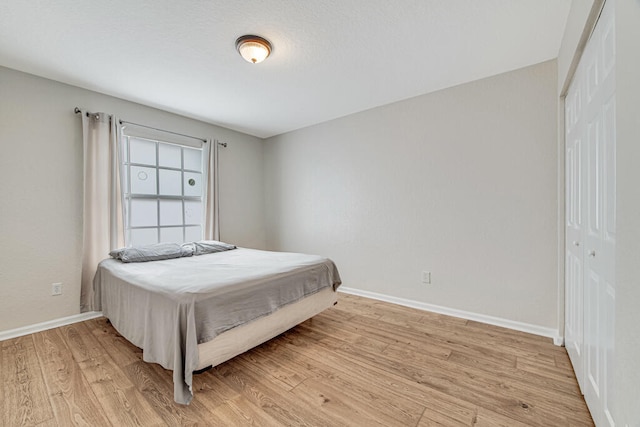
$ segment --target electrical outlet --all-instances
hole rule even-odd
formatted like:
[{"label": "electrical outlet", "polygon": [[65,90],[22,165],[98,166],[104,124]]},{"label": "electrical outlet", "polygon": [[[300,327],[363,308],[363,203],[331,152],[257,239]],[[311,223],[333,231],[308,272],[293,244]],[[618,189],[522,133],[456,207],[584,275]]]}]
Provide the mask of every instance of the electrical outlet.
[{"label": "electrical outlet", "polygon": [[431,284],[431,273],[427,271],[423,271],[422,274],[422,283],[427,284]]},{"label": "electrical outlet", "polygon": [[53,296],[62,295],[62,283],[53,283],[52,286],[52,294]]}]

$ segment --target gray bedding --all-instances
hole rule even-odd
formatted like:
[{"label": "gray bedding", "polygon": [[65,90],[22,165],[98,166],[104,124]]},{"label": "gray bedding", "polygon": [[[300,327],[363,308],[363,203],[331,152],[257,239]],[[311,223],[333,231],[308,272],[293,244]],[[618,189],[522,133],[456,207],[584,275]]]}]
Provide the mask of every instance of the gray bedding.
[{"label": "gray bedding", "polygon": [[111,322],[116,330],[135,345],[143,349],[143,360],[158,364],[173,371],[175,401],[187,405],[192,399],[192,372],[198,365],[198,344],[209,341],[225,331],[272,313],[282,306],[292,303],[328,287],[337,288],[341,282],[337,268],[331,260],[319,256],[238,248],[234,250],[199,256],[141,263],[126,263],[113,259],[103,260],[99,265],[94,281],[96,305]]}]

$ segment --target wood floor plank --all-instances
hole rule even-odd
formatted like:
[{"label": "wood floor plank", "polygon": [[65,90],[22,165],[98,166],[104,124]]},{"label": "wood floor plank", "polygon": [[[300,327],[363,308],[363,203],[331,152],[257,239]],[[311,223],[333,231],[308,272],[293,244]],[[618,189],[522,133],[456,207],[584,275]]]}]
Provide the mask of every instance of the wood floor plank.
[{"label": "wood floor plank", "polygon": [[[444,414],[449,414],[463,424],[469,425],[475,413],[475,405],[466,402],[436,390],[394,374],[385,369],[381,369],[370,365],[356,357],[351,358],[344,355],[336,355],[334,350],[316,346],[307,346],[302,344],[302,339],[293,339],[287,344],[287,352],[278,356],[286,361],[293,351],[305,356],[315,361],[311,363],[326,362],[335,370],[337,376],[339,372],[352,373],[368,384],[372,390],[385,390],[387,394],[396,395],[401,400],[408,400],[427,407],[434,411],[439,411]],[[299,356],[295,356],[291,361],[299,360]],[[305,331],[300,334],[306,335]]]},{"label": "wood floor plank", "polygon": [[508,417],[499,414],[482,407],[479,407],[474,426],[481,427],[527,427],[528,425]]},{"label": "wood floor plank", "polygon": [[335,425],[336,419],[330,415],[322,418],[307,402],[295,399],[293,393],[282,390],[278,384],[274,384],[269,378],[262,377],[251,370],[238,366],[237,360],[231,360],[230,363],[225,363],[214,368],[215,372],[219,379],[238,391],[246,398],[279,422],[286,425],[307,426],[330,426]]},{"label": "wood floor plank", "polygon": [[2,384],[0,384],[0,394],[2,405],[2,419],[7,426],[35,425],[53,419],[54,415],[48,396],[41,368],[37,357],[32,335],[9,340],[2,342],[2,351],[0,355],[1,363]]},{"label": "wood floor plank", "polygon": [[[415,367],[398,365],[396,362],[387,360],[383,362],[387,368],[395,371],[411,380],[439,390],[447,394],[452,394],[478,406],[482,406],[534,425],[547,426],[551,421],[552,425],[560,425],[565,422],[564,418],[551,415],[551,419],[544,422],[536,421],[546,417],[546,413],[540,412],[537,407],[533,407],[517,396],[513,395],[509,389],[501,390],[494,385],[485,385],[483,381],[472,378],[459,378],[449,373],[442,373],[435,369],[422,369]],[[369,360],[373,363],[378,363],[377,361]]]},{"label": "wood floor plank", "polygon": [[[501,349],[505,346],[507,350],[517,349],[521,351],[530,350],[527,352],[518,354],[524,356],[532,356],[536,354],[539,344],[549,344],[553,341],[549,338],[535,336],[521,332],[457,318],[461,323],[452,322],[446,319],[457,319],[434,313],[426,313],[420,321],[416,321],[415,317],[405,317],[400,314],[396,315],[385,315],[376,319],[367,318],[367,316],[354,316],[352,320],[365,319],[367,324],[376,324],[381,321],[393,324],[415,332],[426,332],[449,340],[461,336],[465,339],[482,345],[495,342]],[[562,348],[553,346],[548,349],[559,353],[564,353]],[[404,307],[396,306],[395,313],[400,313]]]},{"label": "wood floor plank", "polygon": [[[218,403],[219,400],[210,395],[205,393],[202,397],[195,394],[193,399],[189,405],[182,405],[172,402],[173,406],[184,411],[190,416],[204,420],[208,420],[212,415],[213,411]],[[234,391],[228,388],[220,387],[220,382],[215,376],[213,370],[209,370],[204,373],[194,375],[195,380],[192,387],[198,387],[208,389],[214,388],[220,391],[217,397],[222,399],[224,395],[231,396],[235,396]],[[155,376],[158,386],[164,388],[173,398],[173,372],[164,368],[157,363],[146,364]]]},{"label": "wood floor plank", "polygon": [[[506,390],[501,393],[507,396],[494,396],[495,399],[500,397],[504,400],[503,403],[509,410],[519,412],[524,412],[525,415],[529,416],[532,412],[541,410],[539,408],[535,408],[521,399],[517,400],[510,399]],[[590,422],[588,415],[584,416],[584,403],[581,398],[576,402],[583,415],[577,419],[581,422],[585,422],[587,426]],[[500,381],[496,382],[494,380],[494,386],[499,392]],[[353,351],[354,355],[359,355],[361,351]],[[555,405],[555,402],[546,401],[547,404]],[[555,408],[561,412],[563,407],[559,406]],[[553,417],[553,411],[548,411],[550,417]],[[399,358],[399,364],[406,359],[403,358]],[[478,375],[477,371],[469,375]],[[527,392],[521,390],[527,397]],[[438,372],[434,372],[434,376],[437,376]],[[563,422],[560,418],[556,422]],[[456,373],[456,369],[450,370]],[[483,391],[480,386],[478,390]],[[442,369],[446,372],[446,368]],[[545,426],[545,423],[540,424]],[[480,375],[484,375],[481,372]],[[316,337],[318,341],[320,340]]]},{"label": "wood floor plank", "polygon": [[375,351],[382,351],[390,344],[387,342],[381,341],[374,338],[363,336],[362,334],[345,329],[336,327],[333,323],[328,321],[320,316],[317,316],[304,322],[300,325],[312,327],[315,326],[321,326],[324,333],[338,339],[351,343],[355,345],[364,346]]},{"label": "wood floor plank", "polygon": [[[459,332],[453,332],[446,330],[442,330],[433,325],[427,330],[417,330],[413,328],[407,328],[377,320],[375,321],[359,315],[351,319],[349,323],[366,335],[373,334],[381,340],[385,337],[392,345],[401,345],[409,352],[414,352],[420,354],[428,353],[447,359],[451,352],[456,350],[476,358],[491,361],[498,361],[515,366],[517,353],[502,351],[475,337],[462,336]],[[524,355],[531,355],[527,351]]]},{"label": "wood floor plank", "polygon": [[411,326],[405,327],[367,318],[363,316],[355,316],[350,322],[362,327],[377,331],[397,338],[408,345],[420,345],[426,342],[434,342],[442,346],[465,352],[473,352],[475,357],[505,360],[515,363],[515,356],[535,356],[538,352],[538,346],[527,349],[520,347],[513,348],[495,337],[466,332],[464,328],[443,329],[436,325],[426,325],[409,322]]},{"label": "wood floor plank", "polygon": [[466,325],[467,329],[481,331],[492,334],[498,334],[502,336],[507,336],[516,337],[524,341],[543,343],[552,343],[552,338],[531,334],[513,329],[506,328],[489,324],[471,320],[468,320]]},{"label": "wood floor plank", "polygon": [[[0,399],[2,411],[0,425],[40,425],[44,426],[89,425],[165,425],[352,426],[363,425],[408,426],[589,426],[594,425],[579,390],[565,349],[556,346],[547,338],[341,293],[337,305],[254,349],[193,377],[194,400],[187,406],[173,402],[173,372],[142,361],[142,351],[121,337],[104,317],[2,343]],[[37,387],[11,388],[7,385],[26,378],[35,383],[39,374],[45,395],[38,397]],[[30,402],[31,415],[20,415],[18,409],[23,402]]]},{"label": "wood floor plank", "polygon": [[[528,381],[526,376],[517,376],[518,371],[507,365],[502,369],[485,371],[474,366],[461,365],[450,360],[444,361],[415,353],[412,359],[408,360],[403,353],[395,356],[389,355],[387,359],[391,363],[396,364],[419,378],[425,377],[429,381],[442,385],[447,385],[455,388],[465,386],[471,389],[475,388],[478,394],[488,393],[496,397],[501,396],[505,398],[518,398],[522,406],[526,405],[529,410],[534,407],[538,410],[548,412],[551,416],[556,411],[565,409],[569,418],[575,411],[582,412],[584,405],[583,399],[579,396],[563,393],[554,394],[553,399],[549,397],[548,383],[539,384],[535,381]],[[385,351],[386,357],[390,351]],[[379,361],[381,356],[377,356]]]},{"label": "wood floor plank", "polygon": [[226,426],[271,426],[275,427],[284,425],[273,418],[265,412],[256,407],[248,400],[241,396],[236,396],[235,398],[227,400],[221,405],[215,408],[213,412],[213,417],[207,420],[209,425]]},{"label": "wood floor plank", "polygon": [[[341,354],[345,352],[382,369],[393,371],[411,380],[419,382],[453,395],[459,396],[470,402],[482,402],[490,408],[498,412],[503,411],[506,415],[521,419],[525,422],[533,422],[538,414],[542,415],[561,424],[567,421],[563,418],[555,416],[552,411],[548,411],[533,405],[514,393],[512,389],[505,386],[498,377],[490,382],[486,382],[490,377],[477,371],[466,375],[460,375],[459,368],[449,369],[432,366],[439,361],[433,359],[430,364],[418,364],[414,362],[405,360],[396,360],[390,357],[373,354],[369,354],[361,349],[355,350],[346,345],[335,351]],[[548,421],[544,421],[534,425],[548,425]],[[529,397],[528,392],[519,390],[525,397]]]},{"label": "wood floor plank", "polygon": [[554,356],[555,362],[556,367],[566,370],[568,370],[573,372],[573,368],[570,360],[566,351],[563,353],[557,354]]},{"label": "wood floor plank", "polygon": [[[422,405],[402,399],[401,396],[395,396],[390,392],[372,388],[369,383],[350,373],[336,371],[334,367],[321,361],[301,357],[294,359],[289,359],[287,365],[292,366],[297,366],[313,375],[304,381],[308,386],[313,384],[317,381],[348,396],[353,407],[374,416],[380,420],[386,421],[387,425],[416,425],[424,409]],[[300,390],[296,387],[293,394],[298,394]]]},{"label": "wood floor plank", "polygon": [[417,426],[418,427],[466,427],[475,425],[474,422],[475,418],[470,422],[463,422],[456,419],[450,417],[440,412],[431,410],[431,408],[426,408]]},{"label": "wood floor plank", "polygon": [[548,390],[553,390],[570,396],[574,396],[581,405],[582,398],[576,382],[571,382],[559,381],[554,377],[546,375],[540,375],[527,369],[523,369],[519,363],[520,359],[517,358],[516,367],[489,363],[484,360],[479,361],[473,358],[453,352],[448,361],[455,364],[465,367],[476,368],[484,371],[490,375],[494,375],[498,372],[501,377],[517,382],[541,389]]},{"label": "wood floor plank", "polygon": [[50,400],[56,419],[60,425],[73,425],[106,426],[111,425],[102,407],[72,356],[70,350],[58,329],[54,329],[34,334],[33,338],[49,395]]},{"label": "wood floor plank", "polygon": [[228,401],[234,400],[242,395],[236,391],[229,387],[218,379],[211,370],[207,371],[207,372],[193,376],[193,386],[196,402],[200,402],[212,412],[219,406]]},{"label": "wood floor plank", "polygon": [[351,300],[347,298],[343,298],[342,303],[335,306],[336,310],[344,312],[348,314],[356,314],[368,317],[372,319],[377,319],[381,317],[384,313],[372,300],[366,301],[361,300],[356,303],[355,300]]},{"label": "wood floor plank", "polygon": [[437,357],[445,359],[449,356],[451,350],[446,346],[432,340],[427,343],[421,337],[417,337],[414,333],[410,336],[403,334],[397,335],[392,331],[374,326],[353,322],[361,317],[358,314],[347,322],[339,322],[332,319],[330,314],[322,313],[315,317],[313,322],[320,323],[323,327],[322,331],[333,328],[345,330],[385,344],[385,346],[378,346],[383,349],[388,345],[401,343],[405,345],[410,346],[417,351],[430,353]]},{"label": "wood floor plank", "polygon": [[517,369],[528,373],[535,377],[547,379],[556,386],[565,390],[572,390],[574,394],[579,395],[580,393],[574,373],[566,368],[560,368],[543,364],[531,359],[519,357],[517,360],[516,365]]},{"label": "wood floor plank", "polygon": [[102,345],[84,323],[63,326],[60,331],[66,340],[73,356],[110,420],[116,425],[129,426],[162,426],[166,424],[137,389],[131,381],[115,363]]},{"label": "wood floor plank", "polygon": [[180,405],[174,402],[173,397],[173,388],[164,379],[160,377],[151,364],[140,361],[128,365],[123,369],[129,376],[137,388],[148,401],[152,407],[167,425],[205,425],[205,419],[195,412],[191,406]]},{"label": "wood floor plank", "polygon": [[308,378],[308,374],[300,369],[296,369],[296,366],[291,364],[287,365],[281,364],[265,356],[262,345],[257,347],[254,351],[248,352],[238,357],[252,364],[264,374],[270,376],[276,381],[281,382],[284,389],[289,391]]},{"label": "wood floor plank", "polygon": [[[327,313],[329,310],[331,313],[331,318],[338,321],[346,322],[356,315],[355,313],[350,313],[346,311],[336,309],[339,303],[319,314]],[[340,294],[339,299],[341,302],[345,294]]]},{"label": "wood floor plank", "polygon": [[114,362],[120,367],[124,367],[132,363],[138,362],[142,360],[142,350],[135,346],[120,335],[106,318],[102,317],[84,322],[98,341],[102,343],[103,347],[109,354]]},{"label": "wood floor plank", "polygon": [[312,409],[326,417],[330,417],[340,420],[339,425],[386,426],[404,426],[408,424],[393,423],[393,420],[383,419],[367,410],[367,408],[356,404],[347,394],[325,382],[311,378],[306,380],[295,388],[292,393],[302,401],[307,402]]}]

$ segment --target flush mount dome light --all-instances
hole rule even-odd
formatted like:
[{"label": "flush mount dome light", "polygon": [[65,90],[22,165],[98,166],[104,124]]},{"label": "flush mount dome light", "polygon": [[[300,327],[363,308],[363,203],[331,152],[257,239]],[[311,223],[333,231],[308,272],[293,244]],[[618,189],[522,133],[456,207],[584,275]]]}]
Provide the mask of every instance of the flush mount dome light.
[{"label": "flush mount dome light", "polygon": [[247,61],[251,63],[260,63],[270,55],[271,51],[271,44],[265,39],[261,37],[253,35],[240,36],[236,41],[236,48],[241,56]]}]

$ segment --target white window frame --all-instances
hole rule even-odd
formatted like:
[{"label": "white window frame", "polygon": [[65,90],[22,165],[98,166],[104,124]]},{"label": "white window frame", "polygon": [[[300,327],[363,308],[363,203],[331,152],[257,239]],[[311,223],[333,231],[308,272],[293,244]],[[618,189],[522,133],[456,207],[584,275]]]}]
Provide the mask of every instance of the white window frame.
[{"label": "white window frame", "polygon": [[[172,141],[171,134],[166,137],[149,137],[131,130],[123,126],[120,137],[120,155],[121,177],[120,181],[121,189],[125,242],[125,246],[154,243],[148,240],[139,243],[132,236],[132,231],[146,229],[155,231],[155,243],[165,242],[170,241],[178,243],[189,241],[201,240],[204,234],[205,222],[204,210],[206,202],[207,182],[207,151],[202,143],[198,146],[191,144],[183,144]],[[132,167],[155,169],[155,194],[140,194],[132,193],[131,171]],[[156,200],[156,208],[155,225],[132,225],[132,214],[131,203],[135,200]],[[140,140],[155,143],[155,165],[131,162],[131,140]],[[180,195],[160,195],[160,172],[163,170],[180,172]],[[161,215],[161,202],[168,201],[181,201],[182,223],[173,225],[163,225]],[[161,143],[180,148],[180,167],[160,166],[160,149]],[[199,195],[185,195],[185,174],[196,174],[200,174],[200,184],[201,190]],[[185,169],[185,150],[199,150],[201,154],[200,170],[190,169]],[[199,222],[188,222],[185,204],[189,202],[196,202],[200,204]],[[181,242],[174,239],[163,239],[162,230],[181,228],[182,233]],[[194,236],[195,227],[200,227],[200,232]]]}]

